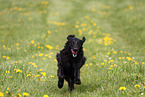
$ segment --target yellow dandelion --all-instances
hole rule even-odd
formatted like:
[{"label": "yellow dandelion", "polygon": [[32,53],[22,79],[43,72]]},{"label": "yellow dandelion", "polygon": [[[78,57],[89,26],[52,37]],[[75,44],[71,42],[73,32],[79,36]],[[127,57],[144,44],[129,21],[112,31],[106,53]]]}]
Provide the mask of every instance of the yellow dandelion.
[{"label": "yellow dandelion", "polygon": [[104,63],[101,63],[101,65],[104,65]]},{"label": "yellow dandelion", "polygon": [[133,8],[132,4],[131,6],[130,4],[129,9],[132,10]]},{"label": "yellow dandelion", "polygon": [[85,65],[88,66],[88,64]]},{"label": "yellow dandelion", "polygon": [[41,72],[42,75],[45,76],[46,76],[46,73],[45,72]]},{"label": "yellow dandelion", "polygon": [[145,62],[142,62],[142,64],[145,64]]},{"label": "yellow dandelion", "polygon": [[19,46],[21,44],[17,43],[15,45]]},{"label": "yellow dandelion", "polygon": [[77,25],[74,26],[77,28],[79,28],[79,26]]},{"label": "yellow dandelion", "polygon": [[39,69],[39,71],[43,71],[43,69]]},{"label": "yellow dandelion", "polygon": [[43,53],[40,53],[39,56],[43,56]]},{"label": "yellow dandelion", "polygon": [[29,62],[29,64],[32,64],[32,62]]},{"label": "yellow dandelion", "polygon": [[29,74],[25,77],[30,77],[32,75],[30,74]]},{"label": "yellow dandelion", "polygon": [[112,68],[109,68],[110,71]]},{"label": "yellow dandelion", "polygon": [[138,87],[139,89],[140,85],[135,85],[134,87],[138,88],[136,87]]},{"label": "yellow dandelion", "polygon": [[21,73],[23,71],[19,69],[16,70],[17,73]]},{"label": "yellow dandelion", "polygon": [[3,56],[3,58],[6,58],[6,56]]},{"label": "yellow dandelion", "polygon": [[132,54],[128,53],[129,56]]},{"label": "yellow dandelion", "polygon": [[10,57],[7,57],[7,59],[10,59]]},{"label": "yellow dandelion", "polygon": [[119,90],[126,90],[126,87],[120,87]]},{"label": "yellow dandelion", "polygon": [[34,40],[32,40],[31,43],[34,44]]},{"label": "yellow dandelion", "polygon": [[50,97],[48,95],[44,95],[43,97]]},{"label": "yellow dandelion", "polygon": [[34,65],[34,67],[37,67],[37,65]]},{"label": "yellow dandelion", "polygon": [[11,73],[8,71],[6,71],[6,73]]},{"label": "yellow dandelion", "polygon": [[117,52],[115,51],[112,52],[115,54],[117,54]]},{"label": "yellow dandelion", "polygon": [[54,52],[50,52],[51,56],[53,53]]},{"label": "yellow dandelion", "polygon": [[0,97],[4,97],[4,93],[0,92]]},{"label": "yellow dandelion", "polygon": [[50,31],[46,32],[49,34],[52,32]]},{"label": "yellow dandelion", "polygon": [[9,78],[12,78],[12,76],[9,76]]},{"label": "yellow dandelion", "polygon": [[96,23],[93,23],[93,26],[96,26]]},{"label": "yellow dandelion", "polygon": [[113,67],[113,65],[109,66],[112,67]]},{"label": "yellow dandelion", "polygon": [[45,45],[47,48],[52,49],[53,49],[53,47],[49,45]]},{"label": "yellow dandelion", "polygon": [[107,55],[110,55],[110,52],[108,52]]},{"label": "yellow dandelion", "polygon": [[56,76],[51,76],[51,78],[55,77]]},{"label": "yellow dandelion", "polygon": [[93,65],[91,62],[90,65]]},{"label": "yellow dandelion", "polygon": [[18,93],[15,97],[22,97],[21,94]]},{"label": "yellow dandelion", "polygon": [[36,75],[36,77],[39,77],[41,75]]},{"label": "yellow dandelion", "polygon": [[104,60],[104,62],[107,62],[107,60]]},{"label": "yellow dandelion", "polygon": [[55,58],[54,61],[57,61]]},{"label": "yellow dandelion", "polygon": [[29,96],[29,94],[25,92],[23,92],[23,96]]},{"label": "yellow dandelion", "polygon": [[52,56],[47,56],[50,58],[52,58]]},{"label": "yellow dandelion", "polygon": [[117,66],[117,64],[114,64],[114,66]]}]

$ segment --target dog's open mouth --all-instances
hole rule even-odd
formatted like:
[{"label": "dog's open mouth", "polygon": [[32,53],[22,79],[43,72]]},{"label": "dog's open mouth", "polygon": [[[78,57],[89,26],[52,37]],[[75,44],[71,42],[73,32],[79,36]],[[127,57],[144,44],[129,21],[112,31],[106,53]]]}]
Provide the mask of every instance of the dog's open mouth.
[{"label": "dog's open mouth", "polygon": [[76,51],[73,51],[73,49],[71,49],[73,57],[77,57],[77,55],[78,51],[74,52]]}]

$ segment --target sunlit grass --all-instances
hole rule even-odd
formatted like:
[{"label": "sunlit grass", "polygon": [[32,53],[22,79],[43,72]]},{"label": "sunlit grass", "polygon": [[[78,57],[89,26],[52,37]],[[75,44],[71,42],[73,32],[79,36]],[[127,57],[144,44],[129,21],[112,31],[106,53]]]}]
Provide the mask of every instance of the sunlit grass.
[{"label": "sunlit grass", "polygon": [[[145,24],[144,19],[144,1],[125,1],[127,0],[119,1],[108,1],[104,0],[100,1],[92,0],[85,1],[77,0],[79,1],[73,0],[68,1],[64,0],[60,1],[44,1],[40,0],[30,1],[21,1],[15,0],[13,1],[7,0],[5,1],[0,1],[0,63],[0,96],[9,97],[19,97],[23,96],[38,97],[46,97],[50,96],[54,97],[73,96],[89,97],[106,96],[114,97],[131,96],[143,96],[145,92],[145,79],[144,74],[145,66],[145,45],[144,36],[145,34],[143,26]],[[75,90],[70,94],[68,91],[67,83],[65,82],[64,86],[61,90],[57,88],[57,62],[55,58],[56,53],[62,49],[67,39],[65,38],[70,34],[74,34],[81,39],[84,35],[87,39],[84,45],[84,50],[87,61],[81,70],[81,78],[82,84],[79,86],[75,85]]]}]

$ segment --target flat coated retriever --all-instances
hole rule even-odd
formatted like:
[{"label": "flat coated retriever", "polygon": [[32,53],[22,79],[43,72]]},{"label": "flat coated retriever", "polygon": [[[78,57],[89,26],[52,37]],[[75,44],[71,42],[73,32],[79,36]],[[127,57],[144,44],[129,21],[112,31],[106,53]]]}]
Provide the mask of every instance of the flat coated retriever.
[{"label": "flat coated retriever", "polygon": [[83,48],[82,46],[86,39],[85,38],[84,36],[81,41],[80,39],[79,39],[74,36],[76,35],[69,35],[67,38],[68,41],[66,43],[64,47],[60,52],[61,53],[57,53],[56,57],[58,62],[58,69],[57,73],[58,79],[58,86],[61,90],[62,86],[63,88],[64,78],[68,83],[70,93],[74,88],[74,84],[78,84],[79,85],[81,84],[80,75],[80,69],[84,64],[86,60],[85,56],[84,58]]}]

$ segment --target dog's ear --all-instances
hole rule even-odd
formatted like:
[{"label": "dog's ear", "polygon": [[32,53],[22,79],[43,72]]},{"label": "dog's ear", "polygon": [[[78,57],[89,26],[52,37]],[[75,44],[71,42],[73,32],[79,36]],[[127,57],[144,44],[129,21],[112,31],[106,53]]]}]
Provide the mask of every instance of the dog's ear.
[{"label": "dog's ear", "polygon": [[86,38],[84,36],[82,39],[83,44],[85,42]]},{"label": "dog's ear", "polygon": [[75,37],[75,35],[68,35],[67,40],[69,40]]}]

